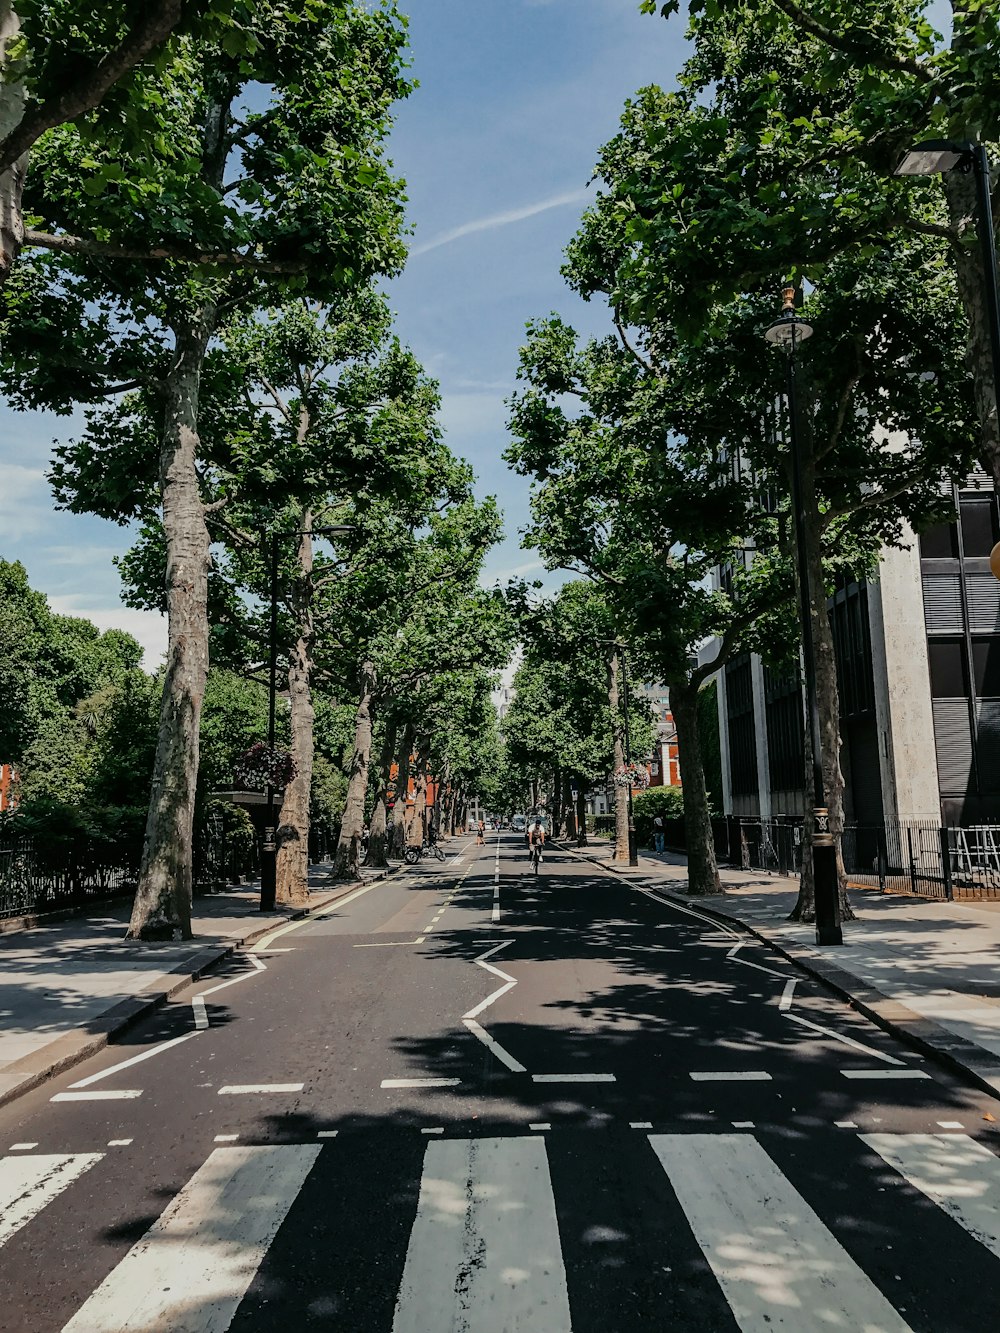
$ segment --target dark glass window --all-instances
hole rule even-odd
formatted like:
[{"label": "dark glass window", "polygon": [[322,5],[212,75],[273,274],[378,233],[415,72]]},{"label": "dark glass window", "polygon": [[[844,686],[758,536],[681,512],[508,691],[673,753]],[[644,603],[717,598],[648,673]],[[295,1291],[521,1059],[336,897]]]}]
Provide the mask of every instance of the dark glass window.
[{"label": "dark glass window", "polygon": [[969,693],[964,641],[957,639],[943,639],[931,638],[928,645],[932,698],[967,698]]},{"label": "dark glass window", "polygon": [[955,523],[937,525],[929,529],[920,536],[920,550],[922,558],[949,558],[954,559],[958,557],[957,531]]},{"label": "dark glass window", "polygon": [[960,504],[963,549],[965,557],[979,557],[988,556],[998,540],[995,500],[989,496],[971,498],[962,498]]},{"label": "dark glass window", "polygon": [[973,639],[973,661],[977,696],[1000,698],[1000,637]]}]

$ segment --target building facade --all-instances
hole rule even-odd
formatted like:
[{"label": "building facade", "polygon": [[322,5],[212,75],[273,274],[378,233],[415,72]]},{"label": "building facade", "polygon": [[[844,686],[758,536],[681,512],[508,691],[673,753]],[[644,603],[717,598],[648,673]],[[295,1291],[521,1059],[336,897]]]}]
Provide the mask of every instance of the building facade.
[{"label": "building facade", "polygon": [[[885,548],[876,580],[839,586],[830,601],[839,682],[846,817],[852,824],[881,824],[884,820],[927,821],[969,826],[1000,823],[1000,584],[990,572],[989,553],[1000,538],[1000,512],[990,478],[976,472],[953,492],[958,519],[917,536],[907,532],[904,549]],[[796,666],[777,672],[747,653],[730,662],[717,674],[725,813],[766,818],[801,814],[803,806],[803,710]]]}]

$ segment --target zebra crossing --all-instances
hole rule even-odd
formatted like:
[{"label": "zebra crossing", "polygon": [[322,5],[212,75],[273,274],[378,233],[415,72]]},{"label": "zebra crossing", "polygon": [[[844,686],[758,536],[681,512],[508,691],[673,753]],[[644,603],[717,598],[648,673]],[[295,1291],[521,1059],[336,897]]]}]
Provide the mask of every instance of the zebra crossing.
[{"label": "zebra crossing", "polygon": [[[317,1327],[401,1333],[579,1333],[588,1323],[604,1282],[620,1282],[630,1263],[673,1307],[669,1324],[652,1295],[616,1323],[614,1296],[598,1325],[609,1330],[728,1328],[746,1333],[905,1333],[985,1327],[956,1308],[946,1324],[907,1314],[915,1283],[927,1282],[928,1251],[942,1267],[961,1261],[963,1278],[974,1290],[1000,1290],[1000,1156],[967,1133],[859,1133],[842,1137],[842,1176],[852,1181],[849,1202],[817,1203],[816,1189],[778,1141],[753,1133],[641,1132],[629,1143],[603,1135],[563,1142],[560,1133],[425,1138],[392,1160],[377,1136],[215,1147],[128,1250],[98,1261],[82,1300],[52,1323],[16,1308],[14,1246],[46,1234],[54,1205],[100,1234],[102,1218],[90,1215],[118,1168],[115,1153],[14,1151],[0,1159],[0,1248],[0,1329],[86,1333],[225,1333],[230,1329],[298,1328],[296,1318],[283,1311],[281,1291],[309,1287],[308,1311],[326,1312]],[[367,1207],[364,1236],[351,1242],[369,1251],[370,1271],[384,1287],[361,1321],[339,1299],[360,1264],[343,1237],[343,1224]],[[928,1234],[927,1252],[895,1254],[882,1219],[896,1215],[903,1236],[918,1226]],[[354,1177],[352,1200],[333,1218],[347,1178]],[[320,1268],[296,1255],[306,1233]]]}]

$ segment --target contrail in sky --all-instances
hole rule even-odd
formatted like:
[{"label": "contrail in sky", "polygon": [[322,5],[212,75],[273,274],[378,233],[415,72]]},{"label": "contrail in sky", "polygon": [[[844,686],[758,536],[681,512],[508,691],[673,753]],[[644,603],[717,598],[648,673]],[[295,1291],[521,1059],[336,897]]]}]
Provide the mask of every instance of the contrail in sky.
[{"label": "contrail in sky", "polygon": [[587,190],[579,189],[563,193],[533,204],[494,214],[465,223],[444,232],[426,242],[413,247],[409,253],[413,256],[417,256],[450,243],[465,236],[506,226],[555,208],[583,202],[587,197]]}]

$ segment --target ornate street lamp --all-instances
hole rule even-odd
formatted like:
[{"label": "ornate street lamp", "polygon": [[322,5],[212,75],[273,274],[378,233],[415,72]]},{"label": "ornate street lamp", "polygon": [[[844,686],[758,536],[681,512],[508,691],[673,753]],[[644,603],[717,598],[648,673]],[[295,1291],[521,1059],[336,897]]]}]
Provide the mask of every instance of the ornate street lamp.
[{"label": "ornate street lamp", "polygon": [[[813,589],[809,568],[799,440],[795,358],[798,345],[812,335],[813,327],[795,313],[795,288],[789,285],[784,289],[782,314],[764,332],[765,341],[785,352],[785,361],[793,506],[800,594],[800,612],[802,631],[802,666],[807,722],[811,741],[813,782],[813,863],[816,939],[817,945],[841,945],[843,941],[840,917],[839,888],[835,845],[831,830],[823,776],[821,730],[818,704],[812,612],[815,596],[823,599],[823,589]],[[825,606],[820,606],[820,613],[825,614]]]}]

